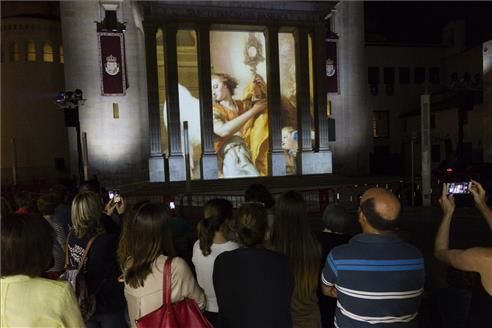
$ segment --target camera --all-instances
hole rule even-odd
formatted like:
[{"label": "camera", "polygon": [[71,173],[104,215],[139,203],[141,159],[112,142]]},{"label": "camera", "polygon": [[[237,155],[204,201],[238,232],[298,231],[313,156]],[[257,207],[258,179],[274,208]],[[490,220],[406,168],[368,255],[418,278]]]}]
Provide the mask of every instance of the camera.
[{"label": "camera", "polygon": [[448,194],[469,194],[470,192],[470,190],[471,182],[450,182],[449,181],[447,190]]}]

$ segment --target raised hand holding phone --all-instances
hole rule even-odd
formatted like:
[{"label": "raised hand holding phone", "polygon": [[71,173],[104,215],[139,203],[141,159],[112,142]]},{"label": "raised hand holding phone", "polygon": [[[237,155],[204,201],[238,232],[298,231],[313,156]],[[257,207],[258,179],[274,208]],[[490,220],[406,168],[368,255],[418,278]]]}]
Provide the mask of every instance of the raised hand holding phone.
[{"label": "raised hand holding phone", "polygon": [[439,199],[439,203],[444,214],[444,216],[451,216],[453,213],[455,209],[455,203],[453,194],[448,192],[449,191],[449,187],[448,183],[444,183],[443,185],[441,198]]},{"label": "raised hand holding phone", "polygon": [[125,213],[127,207],[127,203],[125,199],[120,195],[118,193],[118,201],[115,200],[115,206],[118,214],[121,215]]},{"label": "raised hand holding phone", "polygon": [[476,207],[484,206],[486,203],[486,194],[485,190],[480,183],[474,180],[471,180],[471,182],[470,191],[474,199]]}]

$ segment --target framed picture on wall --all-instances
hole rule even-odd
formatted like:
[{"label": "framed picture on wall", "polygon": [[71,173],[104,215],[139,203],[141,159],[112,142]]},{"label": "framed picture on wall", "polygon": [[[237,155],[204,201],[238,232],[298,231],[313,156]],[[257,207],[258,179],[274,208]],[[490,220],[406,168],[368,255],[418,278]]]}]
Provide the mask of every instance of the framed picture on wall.
[{"label": "framed picture on wall", "polygon": [[325,39],[326,51],[326,85],[328,93],[339,93],[338,72],[338,67],[337,44],[337,39],[330,38]]}]

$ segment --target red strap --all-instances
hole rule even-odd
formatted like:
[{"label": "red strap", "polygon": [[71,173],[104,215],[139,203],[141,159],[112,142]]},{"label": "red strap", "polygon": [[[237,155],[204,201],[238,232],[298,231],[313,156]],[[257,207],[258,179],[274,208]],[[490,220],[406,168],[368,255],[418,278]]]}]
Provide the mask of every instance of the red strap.
[{"label": "red strap", "polygon": [[165,262],[163,273],[163,303],[164,305],[171,304],[171,266],[172,258],[168,256]]}]

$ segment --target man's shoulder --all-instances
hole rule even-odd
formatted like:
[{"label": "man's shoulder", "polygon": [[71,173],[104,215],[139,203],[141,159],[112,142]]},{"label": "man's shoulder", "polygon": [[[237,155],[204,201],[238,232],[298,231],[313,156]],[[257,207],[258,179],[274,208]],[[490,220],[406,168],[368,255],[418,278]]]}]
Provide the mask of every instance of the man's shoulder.
[{"label": "man's shoulder", "polygon": [[359,234],[350,239],[349,243],[338,246],[332,249],[333,257],[341,258],[343,257],[364,254],[369,257],[380,257],[393,256],[407,258],[407,257],[418,258],[422,258],[423,256],[421,251],[414,245],[401,239],[395,235],[388,238],[382,238],[375,243],[374,242],[374,236],[370,236],[366,234]]}]

